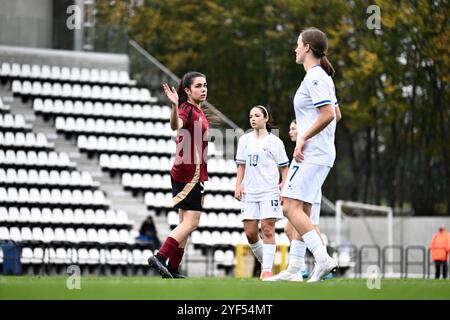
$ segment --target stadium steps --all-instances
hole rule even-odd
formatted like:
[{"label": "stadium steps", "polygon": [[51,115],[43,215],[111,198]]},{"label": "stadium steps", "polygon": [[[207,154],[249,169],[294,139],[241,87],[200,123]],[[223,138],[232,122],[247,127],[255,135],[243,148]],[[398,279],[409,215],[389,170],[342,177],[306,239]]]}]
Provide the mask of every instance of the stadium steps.
[{"label": "stadium steps", "polygon": [[71,160],[76,163],[78,171],[85,171],[89,172],[94,180],[100,183],[100,188],[111,202],[111,208],[115,210],[123,210],[127,212],[129,219],[134,221],[134,229],[139,230],[142,221],[150,214],[154,216],[154,220],[160,240],[163,241],[171,231],[167,221],[167,217],[165,214],[157,216],[153,210],[148,210],[145,204],[143,196],[133,197],[131,193],[123,189],[120,176],[110,177],[107,173],[102,171],[99,165],[98,158],[89,159],[86,154],[79,151],[76,145],[76,138],[74,137],[68,140],[62,135],[57,133],[52,120],[46,122],[42,117],[35,114],[32,108],[32,100],[24,101],[20,98],[14,98],[10,90],[10,85],[0,86],[0,94],[5,105],[10,105],[12,114],[21,114],[24,118],[27,124],[31,124],[33,132],[38,133],[44,133],[48,141],[53,144],[56,152],[66,152]]},{"label": "stadium steps", "polygon": [[[101,190],[104,191],[108,198],[111,202],[112,207],[117,210],[122,210],[127,211],[129,219],[134,220],[134,228],[139,229],[142,222],[146,217],[149,213],[145,204],[143,198],[137,198],[133,197],[131,193],[127,191],[125,191],[121,183],[120,177],[111,178],[108,174],[104,174],[95,179],[101,183]],[[82,155],[84,161],[90,161],[83,153]]]},{"label": "stadium steps", "polygon": [[133,229],[139,229],[141,223],[149,213],[143,199],[135,198],[129,192],[124,190],[119,177],[112,178],[101,170],[98,162],[98,158],[89,159],[86,154],[80,152],[76,145],[76,136],[68,140],[62,135],[57,133],[52,120],[47,122],[40,116],[36,116],[32,108],[32,102],[27,100],[24,104],[21,99],[12,99],[10,92],[2,88],[1,95],[7,97],[3,99],[11,105],[11,112],[14,114],[22,114],[28,124],[31,124],[33,132],[38,133],[44,133],[48,141],[54,145],[54,150],[58,152],[66,152],[71,160],[75,162],[79,171],[85,171],[89,172],[94,180],[100,182],[99,189],[104,192],[107,199],[111,201],[111,209],[116,210],[123,210],[127,212],[129,219],[134,221]]},{"label": "stadium steps", "polygon": [[66,152],[71,160],[75,162],[79,171],[85,171],[89,172],[94,180],[100,183],[99,189],[103,191],[107,199],[111,201],[111,209],[116,210],[122,210],[126,211],[130,220],[134,221],[133,229],[139,230],[141,223],[150,214],[154,215],[154,219],[160,240],[162,241],[166,238],[170,231],[166,215],[156,216],[155,212],[149,211],[142,196],[137,197],[133,197],[131,193],[125,190],[122,185],[120,175],[113,178],[106,173],[102,171],[97,158],[89,159],[86,154],[79,151],[76,144],[76,137],[73,137],[68,140],[62,134],[58,134],[55,129],[54,120],[45,121],[43,117],[35,114],[32,105],[32,99],[23,99],[19,97],[13,97],[11,90],[11,83],[0,84],[0,95],[4,104],[10,106],[10,112],[15,115],[19,114],[23,116],[27,124],[31,125],[33,133],[43,133],[46,137],[49,143],[53,144],[55,152]]},{"label": "stadium steps", "polygon": [[[56,136],[56,138],[52,140],[49,139],[54,135],[48,136],[49,140],[55,144],[55,149],[58,151],[63,151],[68,153],[71,160],[75,162],[79,171],[88,171],[94,179],[100,183],[99,189],[103,191],[107,199],[111,201],[111,208],[115,210],[123,210],[127,212],[129,218],[135,222],[134,229],[138,229],[141,223],[145,218],[147,214],[147,210],[143,200],[137,199],[132,197],[131,193],[124,190],[119,177],[114,178],[110,178],[108,174],[103,173],[99,165],[98,158],[88,158],[86,154],[79,151],[76,145],[76,138],[74,137],[67,141],[61,134],[57,134],[55,129],[52,127],[48,130],[53,130]],[[40,116],[39,118],[42,126],[53,126],[53,123],[49,122],[44,122]]]},{"label": "stadium steps", "polygon": [[[187,266],[186,259],[181,267],[184,268],[188,267],[188,273],[190,277],[200,277],[217,276],[216,274],[212,274],[211,266],[206,263],[207,256],[203,255],[201,251],[197,249],[194,249],[193,245],[188,242],[187,250],[185,248],[185,253],[184,260],[186,258],[189,262]],[[183,272],[187,271],[184,269]],[[206,269],[209,268],[209,270]],[[213,269],[216,270],[216,268]]]},{"label": "stadium steps", "polygon": [[171,230],[169,225],[167,222],[167,216],[160,216],[154,215],[153,218],[158,234],[159,239],[160,239],[162,243],[169,234]]},{"label": "stadium steps", "polygon": [[13,115],[22,115],[26,123],[30,125],[34,123],[36,117],[31,107],[31,100],[24,102],[19,98],[13,96],[9,86],[5,86],[0,89],[0,95],[5,105],[9,105],[10,109],[10,113]]},{"label": "stadium steps", "polygon": [[89,159],[85,153],[78,152],[75,145],[72,146],[77,152],[69,153],[71,160],[77,163],[78,170],[90,172],[94,180],[100,183],[99,189],[104,192],[107,199],[111,201],[111,208],[115,210],[123,210],[127,212],[129,219],[134,221],[133,229],[139,229],[140,225],[148,214],[147,209],[144,203],[143,199],[134,198],[130,192],[124,190],[119,176],[112,178],[106,173],[101,170],[98,162],[98,158]]}]

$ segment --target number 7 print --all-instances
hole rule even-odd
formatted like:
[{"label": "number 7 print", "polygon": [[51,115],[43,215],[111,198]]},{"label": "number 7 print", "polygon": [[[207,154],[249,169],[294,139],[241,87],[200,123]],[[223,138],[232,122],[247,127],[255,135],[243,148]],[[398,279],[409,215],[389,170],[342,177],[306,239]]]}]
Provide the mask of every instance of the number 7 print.
[{"label": "number 7 print", "polygon": [[294,165],[293,167],[294,171],[292,175],[289,180],[290,181],[291,181],[297,172],[299,168],[299,166]]}]

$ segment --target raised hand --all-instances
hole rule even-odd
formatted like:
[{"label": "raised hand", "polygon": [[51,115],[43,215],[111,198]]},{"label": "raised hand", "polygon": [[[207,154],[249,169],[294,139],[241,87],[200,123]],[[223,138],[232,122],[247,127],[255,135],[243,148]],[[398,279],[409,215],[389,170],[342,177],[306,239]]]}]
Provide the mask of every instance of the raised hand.
[{"label": "raised hand", "polygon": [[164,83],[163,86],[164,92],[167,97],[172,104],[178,106],[178,100],[179,98],[176,90],[173,86],[171,87],[166,83]]}]

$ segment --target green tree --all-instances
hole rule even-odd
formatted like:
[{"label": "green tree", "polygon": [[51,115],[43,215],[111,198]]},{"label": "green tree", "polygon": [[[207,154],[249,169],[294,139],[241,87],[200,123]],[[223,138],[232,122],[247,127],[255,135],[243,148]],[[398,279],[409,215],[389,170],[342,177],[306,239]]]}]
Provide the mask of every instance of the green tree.
[{"label": "green tree", "polygon": [[450,36],[447,14],[450,10],[448,1],[404,0],[393,2],[385,0],[374,1],[381,9],[381,30],[370,30],[365,24],[370,15],[366,12],[369,2],[358,0],[346,2],[342,1],[255,0],[247,1],[227,0],[207,1],[185,0],[148,0],[137,4],[133,1],[117,1],[97,0],[98,21],[102,24],[127,26],[128,35],[177,74],[181,75],[190,70],[198,70],[207,74],[210,90],[208,100],[243,128],[248,128],[248,111],[253,105],[262,104],[269,107],[290,155],[294,146],[287,139],[288,125],[293,117],[292,98],[304,75],[303,67],[295,64],[294,48],[300,31],[306,27],[314,26],[324,31],[329,37],[329,58],[336,68],[335,82],[343,118],[336,132],[337,161],[324,186],[324,193],[331,199],[348,199],[380,204],[388,204],[397,208],[413,208],[417,214],[449,214],[450,153],[449,136],[449,58],[447,43]]}]

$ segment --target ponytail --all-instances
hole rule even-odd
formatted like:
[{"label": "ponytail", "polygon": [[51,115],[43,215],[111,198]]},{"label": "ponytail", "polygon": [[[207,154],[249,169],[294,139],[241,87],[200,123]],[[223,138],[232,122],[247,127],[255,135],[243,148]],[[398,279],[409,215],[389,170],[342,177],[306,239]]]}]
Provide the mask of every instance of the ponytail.
[{"label": "ponytail", "polygon": [[195,77],[206,77],[202,74],[197,72],[189,72],[184,75],[181,80],[179,86],[177,90],[177,93],[179,98],[178,102],[178,106],[180,106],[184,103],[188,101],[188,97],[186,91],[185,93],[185,88],[189,88],[191,86],[192,82]]},{"label": "ponytail", "polygon": [[300,35],[304,44],[309,44],[310,48],[312,52],[315,57],[320,59],[320,64],[321,66],[329,76],[333,76],[335,72],[334,68],[326,56],[328,49],[328,43],[326,34],[320,30],[315,28],[308,28],[303,30]]},{"label": "ponytail", "polygon": [[185,88],[181,88],[181,85],[177,91],[179,99],[178,102],[178,106],[181,106],[183,103],[187,102],[188,98],[188,97],[184,89]]},{"label": "ponytail", "polygon": [[329,62],[328,58],[325,55],[320,58],[320,64],[321,66],[330,77],[334,76],[335,72],[334,68],[330,62]]}]

